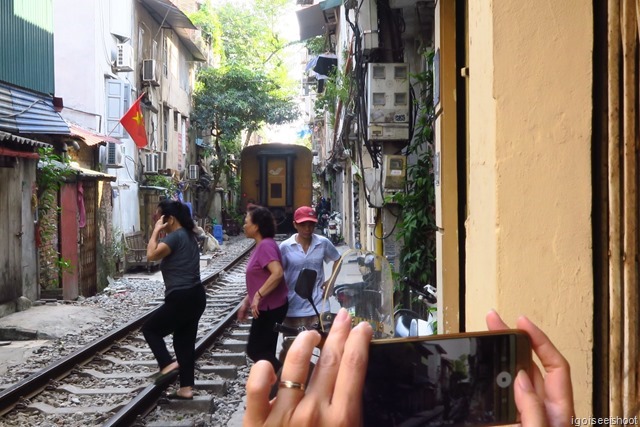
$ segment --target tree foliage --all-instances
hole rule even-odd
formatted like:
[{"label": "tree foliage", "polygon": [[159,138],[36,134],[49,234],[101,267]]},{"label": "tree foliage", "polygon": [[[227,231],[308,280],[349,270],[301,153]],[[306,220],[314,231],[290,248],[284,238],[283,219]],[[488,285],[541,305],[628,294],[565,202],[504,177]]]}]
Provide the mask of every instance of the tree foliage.
[{"label": "tree foliage", "polygon": [[203,4],[197,14],[192,15],[194,22],[219,48],[219,62],[216,67],[205,67],[199,71],[193,96],[192,123],[204,135],[211,135],[211,149],[203,152],[206,159],[202,166],[211,174],[205,189],[200,213],[208,213],[212,200],[212,192],[219,183],[222,173],[226,173],[227,183],[233,182],[232,172],[236,169],[231,159],[239,157],[242,145],[241,134],[246,132],[246,141],[263,126],[283,124],[295,120],[299,114],[293,99],[298,84],[289,78],[285,58],[286,41],[279,37],[274,26],[285,7],[291,4],[289,0],[220,1],[213,9]]}]

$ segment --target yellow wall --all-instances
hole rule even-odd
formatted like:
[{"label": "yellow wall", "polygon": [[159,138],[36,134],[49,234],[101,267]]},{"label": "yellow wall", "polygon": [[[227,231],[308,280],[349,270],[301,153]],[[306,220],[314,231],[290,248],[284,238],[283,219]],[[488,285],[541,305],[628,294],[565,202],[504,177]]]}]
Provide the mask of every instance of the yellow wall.
[{"label": "yellow wall", "polygon": [[468,203],[466,254],[466,326],[468,331],[485,329],[484,316],[493,307],[512,325],[519,314],[526,314],[546,332],[570,361],[578,416],[591,415],[593,293],[591,223],[591,127],[593,19],[591,2],[584,0],[551,1],[468,1],[469,114]]},{"label": "yellow wall", "polygon": [[437,2],[436,11],[440,19],[436,20],[435,43],[439,50],[440,98],[435,110],[441,112],[435,122],[437,164],[436,168],[439,172],[435,187],[436,217],[436,250],[439,258],[448,260],[437,267],[438,299],[441,303],[438,312],[438,333],[454,333],[460,331],[460,297],[458,284],[460,280],[458,257],[459,236],[458,231],[458,195],[456,190],[458,183],[456,170],[457,166],[457,158],[456,147],[457,143],[456,82],[457,77],[455,59],[456,55],[455,42],[455,1]]}]

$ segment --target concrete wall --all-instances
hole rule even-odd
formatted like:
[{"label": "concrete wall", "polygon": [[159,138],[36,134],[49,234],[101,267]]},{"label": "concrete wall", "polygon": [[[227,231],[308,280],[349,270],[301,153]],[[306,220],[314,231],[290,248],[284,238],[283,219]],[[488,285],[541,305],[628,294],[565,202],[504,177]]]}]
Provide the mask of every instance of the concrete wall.
[{"label": "concrete wall", "polygon": [[569,0],[562,2],[508,1],[490,2],[468,1],[469,113],[468,206],[466,252],[466,330],[485,330],[484,317],[489,308],[496,308],[508,323],[513,324],[518,315],[526,314],[546,332],[570,361],[578,417],[591,415],[593,296],[591,222],[591,127],[593,19],[591,1]]},{"label": "concrete wall", "polygon": [[[136,86],[135,72],[125,72],[113,73],[112,65],[116,58],[117,40],[114,34],[131,37],[131,27],[136,18],[134,13],[132,0],[113,0],[106,2],[99,2],[79,0],[56,0],[54,7],[56,94],[64,99],[63,117],[88,129],[107,134],[113,129],[107,129],[105,82],[106,78],[115,78],[128,82],[134,90]],[[117,176],[118,180],[112,184],[114,191],[114,229],[121,231],[139,230],[140,222],[138,204],[138,185],[136,179],[137,150],[133,141],[128,138],[121,138],[126,154],[123,168],[109,169],[108,173]],[[131,103],[137,98],[136,93],[131,93]],[[100,147],[103,156],[106,148]],[[135,48],[135,39],[130,41]]]}]

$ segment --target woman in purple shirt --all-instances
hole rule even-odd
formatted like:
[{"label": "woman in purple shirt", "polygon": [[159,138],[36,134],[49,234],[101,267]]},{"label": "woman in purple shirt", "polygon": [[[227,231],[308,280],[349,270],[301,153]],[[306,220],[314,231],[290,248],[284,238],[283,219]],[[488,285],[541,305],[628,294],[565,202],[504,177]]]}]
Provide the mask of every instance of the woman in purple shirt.
[{"label": "woman in purple shirt", "polygon": [[281,365],[275,354],[278,337],[278,332],[274,331],[275,323],[282,323],[287,313],[288,307],[288,290],[284,278],[281,253],[277,244],[274,240],[276,226],[272,213],[264,207],[252,205],[248,210],[245,220],[244,229],[246,237],[256,240],[256,246],[247,265],[246,274],[247,295],[237,315],[240,321],[247,319],[249,309],[253,318],[247,346],[247,355],[255,362],[259,360],[266,360],[272,363],[274,370],[277,372]]}]

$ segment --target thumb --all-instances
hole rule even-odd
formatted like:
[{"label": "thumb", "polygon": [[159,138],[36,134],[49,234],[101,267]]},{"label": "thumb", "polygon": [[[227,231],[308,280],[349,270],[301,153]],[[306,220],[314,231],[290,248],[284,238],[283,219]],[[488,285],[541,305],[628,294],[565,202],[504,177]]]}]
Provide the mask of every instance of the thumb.
[{"label": "thumb", "polygon": [[524,427],[539,427],[548,426],[548,422],[544,404],[542,400],[536,393],[532,383],[528,375],[524,370],[520,370],[517,375],[514,386],[515,399],[516,405],[521,417],[521,425]]}]

